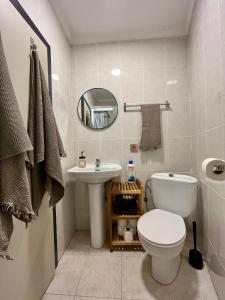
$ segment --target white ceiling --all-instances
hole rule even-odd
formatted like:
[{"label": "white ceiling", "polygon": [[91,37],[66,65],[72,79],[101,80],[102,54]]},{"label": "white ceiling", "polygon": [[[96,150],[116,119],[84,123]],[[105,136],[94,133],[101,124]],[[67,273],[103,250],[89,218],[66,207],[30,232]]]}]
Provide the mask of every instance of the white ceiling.
[{"label": "white ceiling", "polygon": [[195,0],[50,0],[58,18],[60,21],[71,44],[76,45],[80,44],[106,42],[152,38],[171,37],[183,36],[187,34]]}]

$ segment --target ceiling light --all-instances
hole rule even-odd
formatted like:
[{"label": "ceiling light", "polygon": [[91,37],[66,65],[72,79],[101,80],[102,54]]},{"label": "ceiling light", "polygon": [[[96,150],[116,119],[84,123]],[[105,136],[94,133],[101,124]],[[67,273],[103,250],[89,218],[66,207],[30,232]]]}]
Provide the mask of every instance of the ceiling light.
[{"label": "ceiling light", "polygon": [[112,73],[113,76],[120,76],[121,72],[121,70],[119,69],[113,69],[111,73]]},{"label": "ceiling light", "polygon": [[178,83],[178,80],[170,80],[165,83],[168,85],[174,85]]}]

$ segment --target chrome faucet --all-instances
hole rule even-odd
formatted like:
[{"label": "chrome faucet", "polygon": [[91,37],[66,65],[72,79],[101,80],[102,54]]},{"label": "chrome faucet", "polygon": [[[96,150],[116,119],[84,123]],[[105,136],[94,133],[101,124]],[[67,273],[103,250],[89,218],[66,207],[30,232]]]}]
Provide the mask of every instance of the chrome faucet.
[{"label": "chrome faucet", "polygon": [[101,162],[100,159],[96,159],[95,164],[95,170],[97,171],[101,170],[100,169]]}]

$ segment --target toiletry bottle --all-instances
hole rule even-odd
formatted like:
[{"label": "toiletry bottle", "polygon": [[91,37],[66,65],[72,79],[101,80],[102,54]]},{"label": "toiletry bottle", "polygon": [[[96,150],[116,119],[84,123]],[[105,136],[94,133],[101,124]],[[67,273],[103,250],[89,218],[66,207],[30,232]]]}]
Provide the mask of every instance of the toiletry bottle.
[{"label": "toiletry bottle", "polygon": [[133,233],[130,229],[129,227],[126,227],[123,233],[124,237],[124,241],[133,241],[134,237],[133,238]]},{"label": "toiletry bottle", "polygon": [[127,227],[129,227],[134,236],[135,234],[136,236],[137,230],[137,220],[133,219],[128,219],[127,222]]},{"label": "toiletry bottle", "polygon": [[126,228],[127,224],[127,220],[125,219],[119,219],[117,225],[117,227],[118,235],[123,237],[124,233],[124,231]]},{"label": "toiletry bottle", "polygon": [[85,168],[86,166],[86,157],[84,155],[84,151],[81,151],[81,153],[79,157],[79,167],[81,168]]},{"label": "toiletry bottle", "polygon": [[127,178],[128,182],[134,182],[136,181],[135,170],[135,166],[133,160],[129,160],[128,162],[127,169]]}]

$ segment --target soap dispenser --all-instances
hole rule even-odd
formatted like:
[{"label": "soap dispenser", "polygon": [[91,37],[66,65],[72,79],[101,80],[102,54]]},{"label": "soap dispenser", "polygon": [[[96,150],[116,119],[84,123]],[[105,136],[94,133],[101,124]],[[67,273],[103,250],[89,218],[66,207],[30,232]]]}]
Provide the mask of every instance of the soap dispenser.
[{"label": "soap dispenser", "polygon": [[81,168],[85,168],[86,166],[86,157],[84,155],[84,151],[81,151],[81,153],[79,157],[79,167]]}]

